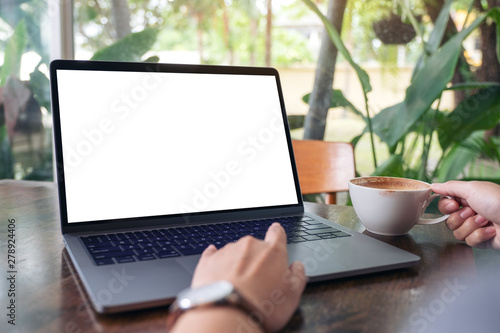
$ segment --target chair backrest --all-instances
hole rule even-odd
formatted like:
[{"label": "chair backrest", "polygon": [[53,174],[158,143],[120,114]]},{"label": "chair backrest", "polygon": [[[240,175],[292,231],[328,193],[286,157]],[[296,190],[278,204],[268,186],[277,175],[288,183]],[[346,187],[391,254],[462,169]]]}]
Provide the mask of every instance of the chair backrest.
[{"label": "chair backrest", "polygon": [[344,142],[331,142],[315,140],[292,140],[293,147],[302,194],[327,193],[326,202],[332,204],[336,203],[336,192],[348,191],[348,181],[355,177],[355,167],[354,150],[352,144]]}]

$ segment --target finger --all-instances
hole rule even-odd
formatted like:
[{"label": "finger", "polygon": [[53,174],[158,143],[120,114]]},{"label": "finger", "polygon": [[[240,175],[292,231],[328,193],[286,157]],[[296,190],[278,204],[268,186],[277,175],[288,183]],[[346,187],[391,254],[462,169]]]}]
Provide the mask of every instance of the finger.
[{"label": "finger", "polygon": [[210,244],[202,253],[201,258],[208,257],[215,253],[217,250],[217,249],[214,244]]},{"label": "finger", "polygon": [[438,203],[438,210],[444,214],[450,214],[456,211],[460,208],[460,204],[456,201],[452,199],[445,198],[441,198]]},{"label": "finger", "polygon": [[283,228],[279,223],[275,222],[268,229],[266,233],[264,241],[274,243],[282,243],[286,244],[286,234]]},{"label": "finger", "polygon": [[475,222],[480,225],[484,225],[484,224],[489,221],[488,220],[482,216],[481,215],[477,215],[475,218]]},{"label": "finger", "polygon": [[294,275],[300,282],[298,286],[297,285],[297,289],[301,292],[304,290],[307,280],[308,279],[305,272],[305,268],[303,263],[298,261],[294,261],[290,266],[290,270],[293,276]]},{"label": "finger", "polygon": [[445,223],[450,230],[454,231],[462,226],[465,221],[469,218],[474,215],[473,210],[471,215],[471,210],[468,208],[463,208],[463,209],[453,213],[449,216]]},{"label": "finger", "polygon": [[471,217],[464,221],[464,223],[459,227],[454,230],[453,233],[456,239],[463,241],[472,234],[472,233],[481,228],[482,227],[475,222],[475,217]]},{"label": "finger", "polygon": [[444,195],[466,199],[470,193],[469,184],[468,182],[454,181],[449,181],[445,183],[435,183],[431,184],[432,191],[441,195]]},{"label": "finger", "polygon": [[490,247],[488,243],[487,242],[492,239],[496,235],[496,231],[494,227],[490,226],[485,228],[480,228],[476,230],[468,236],[465,240],[468,245],[473,247],[477,247],[481,248]]}]

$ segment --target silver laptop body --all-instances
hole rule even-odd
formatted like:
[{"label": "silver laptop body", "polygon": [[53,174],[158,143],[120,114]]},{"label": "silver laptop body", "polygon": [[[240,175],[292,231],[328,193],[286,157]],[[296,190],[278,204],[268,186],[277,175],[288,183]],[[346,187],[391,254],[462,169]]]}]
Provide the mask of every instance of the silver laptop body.
[{"label": "silver laptop body", "polygon": [[[186,246],[164,238],[186,227],[206,243],[218,242],[218,238],[207,239],[216,226],[238,226],[245,222],[246,230],[251,230],[262,221],[295,221],[310,228],[310,232],[289,235],[289,261],[303,261],[310,282],[407,267],[418,263],[419,257],[401,250],[322,218],[305,213],[296,169],[278,72],[270,68],[55,60],[50,67],[55,149],[61,225],[64,242],[76,270],[96,311],[104,314],[170,304],[179,291],[189,286],[199,255],[185,252]],[[128,250],[127,256],[106,257],[111,249],[95,247],[94,241]],[[131,236],[138,234],[149,236],[143,244]],[[329,237],[316,229],[333,231]]]}]

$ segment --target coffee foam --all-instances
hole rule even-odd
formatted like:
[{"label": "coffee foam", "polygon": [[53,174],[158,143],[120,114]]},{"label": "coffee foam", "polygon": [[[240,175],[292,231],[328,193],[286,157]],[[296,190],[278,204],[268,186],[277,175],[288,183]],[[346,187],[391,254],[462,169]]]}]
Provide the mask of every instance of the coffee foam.
[{"label": "coffee foam", "polygon": [[377,177],[368,177],[366,178],[361,178],[353,180],[352,183],[356,185],[366,187],[379,189],[394,190],[416,190],[429,189],[429,185],[414,180],[408,179],[393,178]]}]

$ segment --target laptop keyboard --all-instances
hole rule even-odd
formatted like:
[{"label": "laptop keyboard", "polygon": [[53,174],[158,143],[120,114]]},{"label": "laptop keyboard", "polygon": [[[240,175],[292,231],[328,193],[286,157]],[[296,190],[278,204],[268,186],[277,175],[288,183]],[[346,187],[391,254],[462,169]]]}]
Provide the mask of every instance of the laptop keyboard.
[{"label": "laptop keyboard", "polygon": [[233,222],[194,226],[164,228],[152,230],[123,232],[79,237],[97,265],[106,265],[159,259],[190,255],[201,254],[208,245],[212,244],[219,248],[230,242],[234,242],[246,235],[251,235],[258,239],[264,239],[268,227],[275,222],[279,222],[286,231],[288,243],[296,243],[324,239],[347,237],[351,235],[308,217],[300,216],[291,217]]}]

